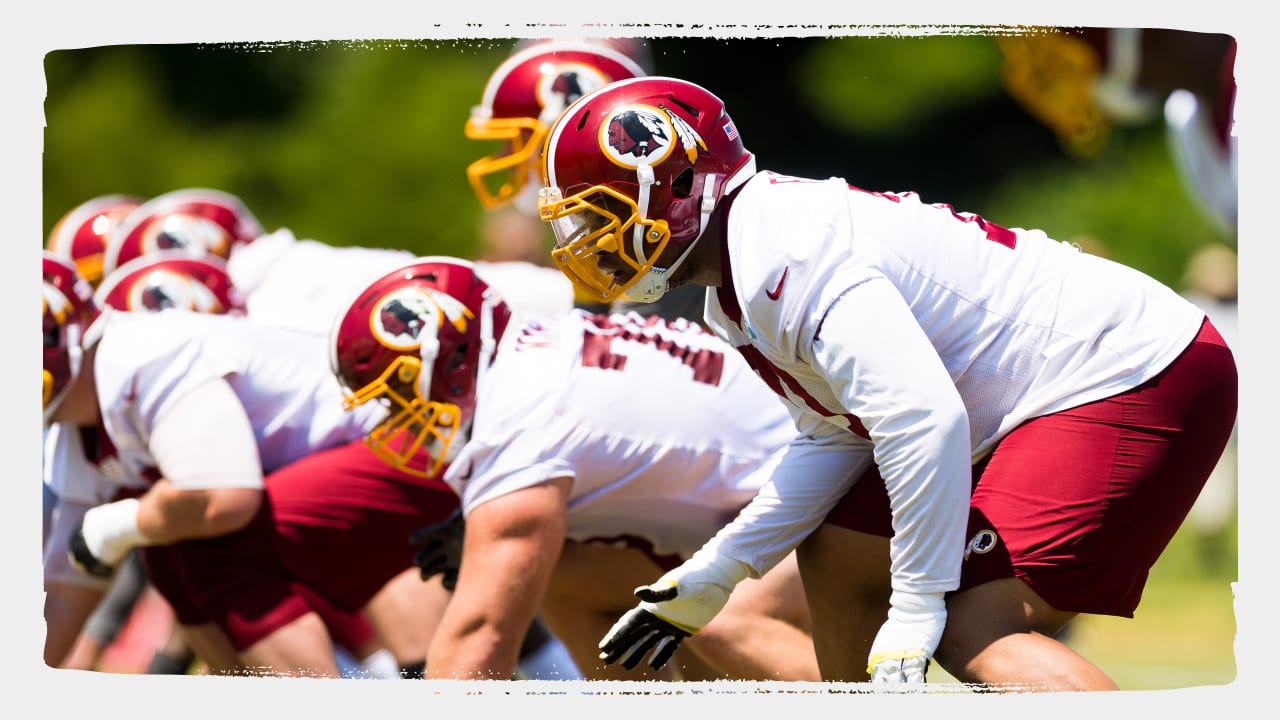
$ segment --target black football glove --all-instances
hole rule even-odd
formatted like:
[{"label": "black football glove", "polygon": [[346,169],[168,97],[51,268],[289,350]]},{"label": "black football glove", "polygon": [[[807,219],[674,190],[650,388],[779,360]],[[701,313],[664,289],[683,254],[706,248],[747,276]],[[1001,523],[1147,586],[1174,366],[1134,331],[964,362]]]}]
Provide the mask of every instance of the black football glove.
[{"label": "black football glove", "polygon": [[420,569],[421,578],[425,581],[437,574],[442,574],[442,585],[451,592],[455,588],[461,561],[463,541],[465,526],[461,509],[457,509],[444,520],[415,530],[409,537],[409,544],[420,547],[412,562]]},{"label": "black football glove", "polygon": [[661,668],[670,658],[685,638],[691,634],[641,607],[635,607],[622,616],[601,642],[599,658],[607,665],[621,660],[622,667],[628,670],[634,669],[652,649],[652,654],[647,664],[654,670]]},{"label": "black football glove", "polygon": [[599,643],[599,658],[607,665],[621,659],[623,668],[630,670],[638,665],[646,653],[652,652],[648,665],[655,670],[661,668],[670,658],[684,639],[697,632],[724,607],[733,588],[751,572],[748,566],[732,558],[721,556],[712,548],[699,551],[679,566],[666,573],[653,584],[636,588],[633,593],[641,602],[621,617]]}]

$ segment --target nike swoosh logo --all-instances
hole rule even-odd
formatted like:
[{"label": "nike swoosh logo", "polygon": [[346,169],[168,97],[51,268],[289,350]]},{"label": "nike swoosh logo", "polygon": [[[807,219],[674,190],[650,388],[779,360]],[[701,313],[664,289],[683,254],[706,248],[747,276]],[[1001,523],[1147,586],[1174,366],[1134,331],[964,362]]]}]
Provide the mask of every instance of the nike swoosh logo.
[{"label": "nike swoosh logo", "polygon": [[779,299],[782,289],[787,277],[789,266],[786,266],[775,288],[771,291],[766,291],[766,295],[770,298],[768,299],[775,301]]}]

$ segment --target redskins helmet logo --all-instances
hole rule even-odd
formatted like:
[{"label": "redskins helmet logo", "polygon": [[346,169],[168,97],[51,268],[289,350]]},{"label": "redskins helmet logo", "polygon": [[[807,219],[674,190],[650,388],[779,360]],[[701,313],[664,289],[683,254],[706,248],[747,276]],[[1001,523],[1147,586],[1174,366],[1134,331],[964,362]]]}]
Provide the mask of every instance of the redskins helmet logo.
[{"label": "redskins helmet logo", "polygon": [[210,219],[179,213],[173,213],[154,221],[145,229],[141,241],[143,254],[162,250],[182,249],[196,256],[208,253],[224,257],[229,254],[231,238],[227,231]]},{"label": "redskins helmet logo", "polygon": [[690,164],[696,163],[699,150],[707,151],[706,144],[696,130],[683,119],[664,106],[631,105],[619,109],[610,114],[601,125],[599,143],[606,156],[617,165],[633,170],[641,164],[656,166],[668,158],[678,145],[685,154]]},{"label": "redskins helmet logo", "polygon": [[372,333],[383,345],[398,351],[414,350],[421,345],[424,334],[434,335],[443,324],[448,323],[459,333],[465,333],[468,321],[474,316],[460,301],[448,294],[427,287],[412,287],[399,289],[388,294],[376,302],[371,312],[370,322]]},{"label": "redskins helmet logo", "polygon": [[974,534],[970,539],[966,545],[964,553],[964,559],[968,560],[971,554],[986,554],[995,548],[999,542],[999,538],[995,531],[988,529],[983,529]]},{"label": "redskins helmet logo", "polygon": [[608,78],[598,69],[584,63],[561,63],[544,67],[535,91],[538,104],[543,109],[544,121],[549,123],[570,104],[582,96],[608,83]]},{"label": "redskins helmet logo", "polygon": [[180,309],[211,313],[221,313],[225,311],[218,299],[207,286],[185,275],[167,270],[158,269],[151,272],[133,284],[126,300],[128,310],[155,311],[169,309]]}]

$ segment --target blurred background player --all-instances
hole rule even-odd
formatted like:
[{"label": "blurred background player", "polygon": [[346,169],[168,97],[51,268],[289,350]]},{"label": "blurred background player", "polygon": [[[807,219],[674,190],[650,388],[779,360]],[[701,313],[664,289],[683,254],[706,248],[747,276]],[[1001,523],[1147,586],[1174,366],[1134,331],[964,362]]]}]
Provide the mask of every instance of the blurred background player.
[{"label": "blurred background player", "polygon": [[[82,633],[64,665],[70,669],[97,669],[119,672],[147,672],[159,674],[184,674],[195,660],[167,603],[151,587],[137,552],[131,550],[112,580],[110,588],[86,621]],[[243,313],[243,308],[232,288],[222,260],[217,256],[192,257],[179,250],[165,250],[132,260],[103,278],[94,295],[95,305],[123,310],[152,311],[171,309],[218,313]]]},{"label": "blurred background player", "polygon": [[1157,28],[1072,27],[1047,29],[1022,35],[1002,35],[995,38],[1006,58],[1003,74],[1004,86],[1030,113],[1055,132],[1067,153],[1079,157],[1095,157],[1106,146],[1114,126],[1135,126],[1161,120],[1165,126],[1171,155],[1189,199],[1235,243],[1238,197],[1238,146],[1233,132],[1236,85],[1234,72],[1237,44],[1230,35]]},{"label": "blurred background player", "polygon": [[[265,233],[259,220],[239,197],[224,191],[204,188],[180,188],[152,198],[127,217],[122,228],[111,236],[105,255],[108,267],[118,266],[144,254],[164,248],[181,248],[196,256],[212,255],[225,259],[227,270],[248,314],[255,321],[324,336],[352,296],[373,279],[413,259],[411,252],[391,248],[331,245],[312,239],[298,239],[288,227]],[[572,306],[572,285],[555,269],[536,266],[518,254],[495,252],[490,260],[478,264],[494,282],[504,288],[521,311],[556,314]]]},{"label": "blurred background player", "polygon": [[249,244],[264,234],[263,226],[240,198],[224,191],[206,188],[186,188],[150,198],[128,213],[108,236],[103,258],[103,271],[108,274],[128,262],[143,255],[165,250],[180,250],[197,257],[209,255],[227,260],[236,246]]},{"label": "blurred background player", "polygon": [[[696,324],[630,315],[594,316],[577,310],[558,317],[519,321],[467,261],[428,256],[375,282],[355,300],[333,332],[333,370],[347,390],[350,408],[386,402],[392,411],[371,436],[382,457],[412,473],[442,476],[461,499],[465,530],[454,594],[434,635],[426,671],[429,678],[502,678],[510,675],[522,635],[537,612],[568,646],[578,667],[591,680],[622,676],[598,661],[598,641],[646,575],[685,559],[752,496],[774,455],[795,433],[786,410],[770,398],[742,360]],[[676,659],[683,679],[818,680],[807,612],[796,567],[790,560],[762,579],[742,584],[725,612]],[[664,417],[660,428],[646,421]],[[655,677],[673,678],[669,668]]]},{"label": "blurred background player", "polygon": [[[648,74],[652,69],[652,59],[646,41],[636,38],[600,38],[592,39],[525,39],[516,44],[511,55],[492,72],[464,127],[464,135],[490,151],[467,166],[466,174],[479,203],[489,212],[481,223],[481,237],[486,251],[479,258],[514,257],[544,266],[550,263],[549,252],[552,241],[545,226],[537,220],[537,191],[541,184],[540,156],[548,127],[571,102],[606,83]],[[590,311],[630,311],[673,319],[679,317],[701,323],[703,296],[698,289],[678,290],[658,303],[604,302],[575,288],[575,304]]]},{"label": "blurred background player", "polygon": [[[1226,569],[1234,573],[1227,534],[1238,511],[1238,422],[1233,428],[1224,453],[1210,475],[1187,518],[1188,526],[1196,532],[1198,556],[1208,569]],[[1203,310],[1235,353],[1239,355],[1238,258],[1234,249],[1225,242],[1209,243],[1194,252],[1188,261],[1182,281],[1184,297]]]},{"label": "blurred background player", "polygon": [[[121,669],[146,667],[148,646],[124,641],[137,638],[139,633],[133,632],[121,637],[138,601],[143,598],[148,585],[139,564],[131,561],[124,567],[107,596],[90,617],[67,665],[72,668],[91,669],[98,667],[109,649],[113,650],[110,666]],[[74,264],[81,277],[94,287],[102,278],[106,238],[121,222],[125,216],[143,202],[143,197],[127,194],[108,194],[86,200],[70,210],[56,221],[46,241],[46,250]],[[139,607],[138,622],[143,625],[164,625],[166,609],[162,601],[157,605],[149,603]],[[46,532],[57,499],[45,482],[43,488]]]},{"label": "blurred background player", "polygon": [[[112,239],[108,253],[110,263],[131,262],[157,252],[188,252],[212,261],[225,261],[232,288],[248,317],[256,322],[327,339],[335,315],[367,281],[407,262],[413,256],[402,250],[354,246],[337,248],[315,240],[298,239],[287,227],[263,234],[261,223],[238,197],[215,189],[183,188],[152,198],[127,219],[123,227]],[[560,272],[508,256],[476,264],[483,274],[514,297],[513,306],[523,313],[560,314],[572,307],[572,286]],[[379,591],[375,605],[386,615],[397,608],[432,607],[440,602],[438,590],[428,584],[399,580]],[[531,677],[541,674],[542,661],[564,657],[563,648],[536,623],[522,651],[520,671]],[[421,665],[421,658],[406,660],[406,654],[425,649],[425,641],[412,639],[429,637],[429,613],[418,622],[398,622],[400,634],[410,637],[390,645],[401,665]],[[362,606],[355,589],[338,594],[345,608]],[[404,483],[405,479],[388,470],[372,480]],[[386,633],[392,623],[374,618],[375,624]],[[366,572],[377,573],[382,566],[371,562]],[[353,520],[352,527],[358,530],[369,527]],[[573,674],[561,663],[564,678]],[[386,517],[388,528],[400,527]],[[270,629],[256,628],[258,636]],[[401,493],[422,491],[402,488]],[[284,480],[277,481],[284,494]],[[281,527],[277,532],[295,532]],[[163,245],[174,250],[158,250]]]},{"label": "blurred background player", "polygon": [[[235,667],[214,634],[197,625],[189,611],[190,599],[181,590],[181,548],[240,528],[260,510],[262,468],[252,429],[232,384],[259,401],[268,401],[272,391],[250,381],[290,361],[280,347],[292,347],[294,338],[267,344],[253,352],[268,353],[275,344],[272,360],[246,373],[244,347],[229,339],[241,333],[205,334],[206,323],[240,323],[236,317],[178,310],[131,312],[98,307],[93,298],[74,289],[87,286],[71,265],[45,253],[45,347],[46,422],[56,424],[56,438],[45,471],[58,500],[46,548],[46,664],[57,667],[63,662],[71,643],[110,582],[116,568],[135,547],[141,548],[150,579],[171,605],[198,655],[214,668]],[[308,422],[282,423],[263,437],[265,464],[302,448],[309,421],[326,419],[319,405],[294,404]],[[339,410],[329,433],[339,432],[355,419]],[[320,398],[330,386],[321,375],[313,385]],[[278,372],[275,376],[307,381],[305,373]],[[315,434],[316,442],[334,441],[321,430]]]},{"label": "blurred background player", "polygon": [[126,216],[145,201],[142,197],[126,194],[109,194],[90,199],[71,209],[56,222],[46,242],[46,249],[54,254],[73,263],[80,274],[91,286],[96,286],[103,277],[107,239],[123,221]]}]

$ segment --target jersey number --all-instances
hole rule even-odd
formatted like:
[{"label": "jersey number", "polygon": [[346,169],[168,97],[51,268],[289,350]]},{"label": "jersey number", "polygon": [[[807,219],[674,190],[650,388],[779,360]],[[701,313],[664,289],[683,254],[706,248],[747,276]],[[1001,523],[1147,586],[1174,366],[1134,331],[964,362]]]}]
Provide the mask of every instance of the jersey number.
[{"label": "jersey number", "polygon": [[724,353],[704,347],[693,347],[683,341],[682,335],[696,326],[677,327],[660,317],[650,317],[641,322],[618,323],[606,316],[598,315],[591,318],[591,324],[584,333],[581,362],[584,367],[594,367],[606,370],[624,370],[629,356],[613,353],[612,348],[614,342],[628,342],[649,346],[675,359],[692,370],[694,382],[716,386],[720,383],[724,368]]}]

